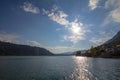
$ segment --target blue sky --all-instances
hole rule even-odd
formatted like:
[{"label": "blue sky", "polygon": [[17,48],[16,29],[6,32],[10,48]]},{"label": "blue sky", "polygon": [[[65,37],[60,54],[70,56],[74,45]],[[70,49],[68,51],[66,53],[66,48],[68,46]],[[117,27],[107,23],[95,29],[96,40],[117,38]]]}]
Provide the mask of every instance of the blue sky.
[{"label": "blue sky", "polygon": [[49,50],[54,53],[58,53],[69,52],[79,50],[88,49],[92,46],[97,46],[112,38],[120,29],[120,0],[0,0],[0,40],[3,41],[9,42],[34,46],[43,47]]}]

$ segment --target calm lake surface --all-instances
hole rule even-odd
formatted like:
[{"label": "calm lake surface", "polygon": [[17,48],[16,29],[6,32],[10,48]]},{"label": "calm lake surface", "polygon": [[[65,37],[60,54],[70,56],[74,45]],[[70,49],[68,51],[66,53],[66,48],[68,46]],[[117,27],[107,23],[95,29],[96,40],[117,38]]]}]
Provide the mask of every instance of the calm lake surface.
[{"label": "calm lake surface", "polygon": [[11,56],[5,57],[7,56],[4,56],[0,57],[0,80],[120,80],[120,59],[112,59],[94,58],[79,57],[73,56]]}]

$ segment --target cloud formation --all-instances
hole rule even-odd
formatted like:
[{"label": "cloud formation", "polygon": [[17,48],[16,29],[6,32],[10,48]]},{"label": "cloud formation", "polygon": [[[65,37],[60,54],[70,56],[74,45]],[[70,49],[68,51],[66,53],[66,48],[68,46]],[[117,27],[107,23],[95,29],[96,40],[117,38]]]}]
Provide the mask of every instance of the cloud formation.
[{"label": "cloud formation", "polygon": [[34,46],[39,47],[45,48],[46,49],[54,53],[59,54],[57,53],[62,53],[70,51],[71,52],[76,51],[81,49],[79,48],[77,48],[65,46],[47,46],[40,43],[36,41],[32,41],[29,40],[25,41],[26,45]]},{"label": "cloud formation", "polygon": [[41,47],[46,49],[54,53],[63,53],[69,51],[74,51],[79,50],[79,48],[75,48],[66,46],[47,46],[40,43],[36,41],[28,40],[22,40],[22,42],[19,38],[18,40],[19,36],[11,34],[9,34],[5,32],[6,33],[0,33],[0,41],[8,42],[18,44],[28,45],[32,46]]},{"label": "cloud formation", "polygon": [[28,12],[36,14],[40,13],[40,9],[31,3],[27,2],[24,2],[23,6],[20,7],[26,12]]},{"label": "cloud formation", "polygon": [[[81,22],[77,20],[77,19],[76,17],[74,21],[69,21],[67,18],[69,17],[68,14],[67,15],[64,11],[60,10],[59,11],[59,7],[55,5],[54,4],[51,10],[45,10],[44,7],[41,11],[43,14],[43,15],[47,15],[49,18],[51,20],[65,27],[65,29],[69,32],[71,32],[67,35],[64,36],[66,36],[66,40],[64,37],[64,40],[69,41],[73,43],[76,43],[80,40],[84,40],[85,38],[85,33],[88,31],[84,29],[84,24]],[[30,12],[36,14],[40,13],[40,10],[40,9],[31,3],[27,2],[24,2],[24,5],[22,7],[25,12]]]},{"label": "cloud formation", "polygon": [[98,6],[99,0],[89,0],[89,5],[88,5],[92,11],[93,10],[96,9]]},{"label": "cloud formation", "polygon": [[102,25],[102,26],[106,26],[108,24],[112,22],[120,23],[120,0],[107,0],[105,3],[105,9],[109,9],[110,11],[107,16],[104,20],[103,24]]},{"label": "cloud formation", "polygon": [[0,33],[0,41],[9,42],[14,42],[18,37],[18,36],[11,34],[4,33]]},{"label": "cloud formation", "polygon": [[27,42],[27,45],[39,47],[43,47],[42,46],[39,42],[35,41],[33,41],[27,40],[26,44]]},{"label": "cloud formation", "polygon": [[69,51],[70,52],[77,51],[81,49],[79,48],[77,48],[65,46],[57,46],[53,47],[50,47],[47,49],[55,53],[64,53]]},{"label": "cloud formation", "polygon": [[70,33],[70,35],[66,36],[64,36],[65,40],[69,40],[75,44],[76,43],[81,40],[85,40],[85,34],[87,31],[87,29],[84,29],[84,25],[81,21],[80,23],[77,19],[75,20],[74,21],[69,23],[70,24],[68,28],[68,29]]},{"label": "cloud formation", "polygon": [[115,8],[117,9],[111,11],[109,15],[109,17],[112,17],[112,20],[115,22],[120,23],[120,6],[119,8]]},{"label": "cloud formation", "polygon": [[60,9],[56,6],[54,6],[51,11],[50,11],[43,9],[43,14],[45,14],[53,21],[65,27],[65,29],[70,33],[68,34],[63,36],[63,37],[65,41],[69,41],[75,44],[76,43],[81,40],[84,40],[85,38],[85,33],[89,30],[85,29],[84,28],[84,24],[82,22],[78,21],[77,17],[74,21],[69,21],[67,18],[69,17],[68,14],[67,15],[64,11],[58,10]]},{"label": "cloud formation", "polygon": [[60,25],[64,25],[65,26],[69,24],[69,22],[66,18],[69,16],[62,11],[59,11],[56,13],[53,12],[48,14],[48,17],[52,20],[60,24]]},{"label": "cloud formation", "polygon": [[102,44],[112,38],[110,37],[106,37],[102,38],[93,38],[90,40],[89,41],[97,45],[101,45]]}]

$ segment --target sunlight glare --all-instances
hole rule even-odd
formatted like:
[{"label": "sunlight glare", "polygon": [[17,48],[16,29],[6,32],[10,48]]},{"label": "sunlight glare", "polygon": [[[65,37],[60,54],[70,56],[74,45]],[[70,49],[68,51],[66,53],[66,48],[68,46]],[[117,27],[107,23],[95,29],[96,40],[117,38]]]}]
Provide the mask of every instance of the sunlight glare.
[{"label": "sunlight glare", "polygon": [[90,80],[90,77],[88,76],[92,76],[91,72],[88,70],[89,64],[88,66],[88,61],[86,57],[78,57],[74,56],[73,59],[76,64],[77,67],[76,67],[74,71],[71,75],[72,78],[76,80]]},{"label": "sunlight glare", "polygon": [[83,24],[76,21],[75,21],[71,23],[71,31],[73,34],[80,35],[81,33],[81,29],[82,31],[81,26],[83,26]]},{"label": "sunlight glare", "polygon": [[76,34],[79,34],[80,32],[80,27],[74,26],[72,26],[72,32]]}]

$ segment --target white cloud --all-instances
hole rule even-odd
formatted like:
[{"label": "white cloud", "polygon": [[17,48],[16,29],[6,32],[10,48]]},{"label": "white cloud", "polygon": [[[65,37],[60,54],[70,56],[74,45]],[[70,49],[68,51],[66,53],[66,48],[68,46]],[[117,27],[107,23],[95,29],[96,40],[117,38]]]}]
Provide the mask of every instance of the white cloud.
[{"label": "white cloud", "polygon": [[24,40],[20,38],[21,37],[13,34],[9,34],[5,32],[0,32],[0,41],[8,42],[18,44],[28,45],[32,46],[41,47],[46,49],[52,52],[57,54],[58,53],[71,52],[76,51],[81,49],[79,48],[72,47],[70,46],[71,47],[67,46],[49,46],[42,44],[39,42],[32,40],[34,41],[30,40]]},{"label": "white cloud", "polygon": [[62,11],[58,10],[58,8],[55,4],[52,9],[51,10],[51,11],[43,9],[42,10],[44,15],[46,15],[52,20],[55,22],[59,23],[61,25],[66,26],[70,23],[69,22],[66,18],[68,17],[68,15]]},{"label": "white cloud", "polygon": [[63,39],[68,40],[74,43],[74,44],[81,40],[85,40],[85,33],[88,31],[84,29],[84,26],[82,22],[78,22],[77,18],[75,21],[68,23],[70,24],[68,28],[68,29],[70,33],[70,35],[67,35],[63,37],[65,38]]},{"label": "white cloud", "polygon": [[32,41],[28,40],[27,43],[27,45],[35,46],[39,47],[43,47],[42,46],[39,42],[35,41]]},{"label": "white cloud", "polygon": [[59,9],[57,5],[53,5],[53,7],[51,11],[53,11],[53,12]]},{"label": "white cloud", "polygon": [[25,40],[21,39],[20,36],[12,34],[9,34],[5,32],[0,32],[0,41],[13,43],[18,44],[28,45],[32,46],[43,47],[43,45],[42,45],[38,42],[37,41]]},{"label": "white cloud", "polygon": [[40,43],[36,41],[31,41],[29,40],[25,42],[27,46],[28,45],[33,46],[40,47],[44,48],[52,52],[57,54],[58,53],[71,52],[76,51],[81,49],[73,47],[63,46],[47,46]]},{"label": "white cloud", "polygon": [[108,14],[107,17],[106,16],[101,25],[103,27],[107,25],[112,22],[112,20],[110,16]]},{"label": "white cloud", "polygon": [[24,2],[23,7],[22,5],[22,9],[26,12],[30,12],[36,14],[40,13],[40,9],[31,3],[27,2]]},{"label": "white cloud", "polygon": [[51,51],[51,52],[58,53],[71,52],[76,51],[81,49],[79,48],[72,47],[64,46],[56,46],[52,47],[48,47],[47,49]]},{"label": "white cloud", "polygon": [[107,0],[105,3],[105,9],[109,9],[110,11],[107,16],[104,20],[103,24],[102,25],[102,26],[106,26],[106,25],[111,23],[112,22],[120,23],[120,0]]},{"label": "white cloud", "polygon": [[[66,40],[65,38],[63,39],[71,42],[76,43],[81,40],[84,40],[85,38],[85,33],[89,31],[85,29],[84,28],[85,25],[81,22],[77,20],[77,18],[73,21],[70,22],[67,18],[69,17],[68,14],[67,14],[63,11],[59,10],[59,7],[55,5],[52,6],[54,7],[50,10],[48,10],[42,9],[42,13],[45,15],[46,15],[53,21],[65,27],[66,29],[69,33],[70,34],[66,35]],[[28,2],[25,2],[23,6],[22,7],[24,11],[28,12],[35,13],[35,14],[40,13],[40,9],[34,5]],[[94,3],[95,4],[99,3],[96,1],[90,1],[90,4]],[[57,29],[55,30],[59,30],[61,29]]]},{"label": "white cloud", "polygon": [[0,41],[9,42],[14,42],[18,37],[18,36],[11,34],[4,33],[0,33]]},{"label": "white cloud", "polygon": [[48,15],[50,13],[47,9],[46,11],[43,7],[42,11],[43,15]]},{"label": "white cloud", "polygon": [[77,21],[77,18],[75,21],[71,22],[70,26],[71,24],[71,28],[68,28],[74,33],[72,34],[83,35],[84,32],[82,31],[83,23]]},{"label": "white cloud", "polygon": [[90,40],[89,41],[97,45],[101,45],[102,44],[108,40],[112,38],[110,37],[106,37],[102,38],[93,38]]},{"label": "white cloud", "polygon": [[85,40],[85,33],[89,31],[90,30],[85,29],[85,27],[83,23],[78,21],[76,18],[75,20],[71,22],[70,21],[68,26],[67,29],[69,32],[69,34],[64,36],[64,40],[69,41],[75,44],[76,43],[81,40]]},{"label": "white cloud", "polygon": [[66,40],[64,37],[65,40],[70,41],[75,44],[76,43],[81,40],[85,40],[86,39],[82,36],[74,35],[69,35],[71,36],[66,36]]},{"label": "white cloud", "polygon": [[89,6],[91,9],[92,10],[93,10],[98,7],[99,0],[89,0]]},{"label": "white cloud", "polygon": [[65,27],[65,29],[69,32],[68,35],[64,35],[63,38],[65,39],[61,41],[69,41],[75,44],[76,43],[81,40],[84,40],[85,38],[85,33],[89,31],[90,30],[84,29],[84,25],[85,26],[82,22],[78,21],[77,17],[74,21],[72,21],[70,22],[67,18],[69,17],[68,14],[67,14],[64,12],[60,10],[59,9],[56,5],[55,7],[52,7],[54,8],[50,11],[43,9],[43,14],[45,14],[53,21]]},{"label": "white cloud", "polygon": [[116,9],[116,8],[120,7],[120,0],[107,0],[105,3],[105,8],[108,9]]},{"label": "white cloud", "polygon": [[65,26],[69,24],[69,22],[66,18],[69,16],[62,11],[59,11],[56,13],[53,12],[48,14],[48,17],[52,20],[60,24],[60,25],[64,25]]},{"label": "white cloud", "polygon": [[120,23],[120,6],[119,8],[115,8],[117,9],[111,11],[109,15],[109,17],[112,17],[112,19],[115,23],[116,22]]}]

